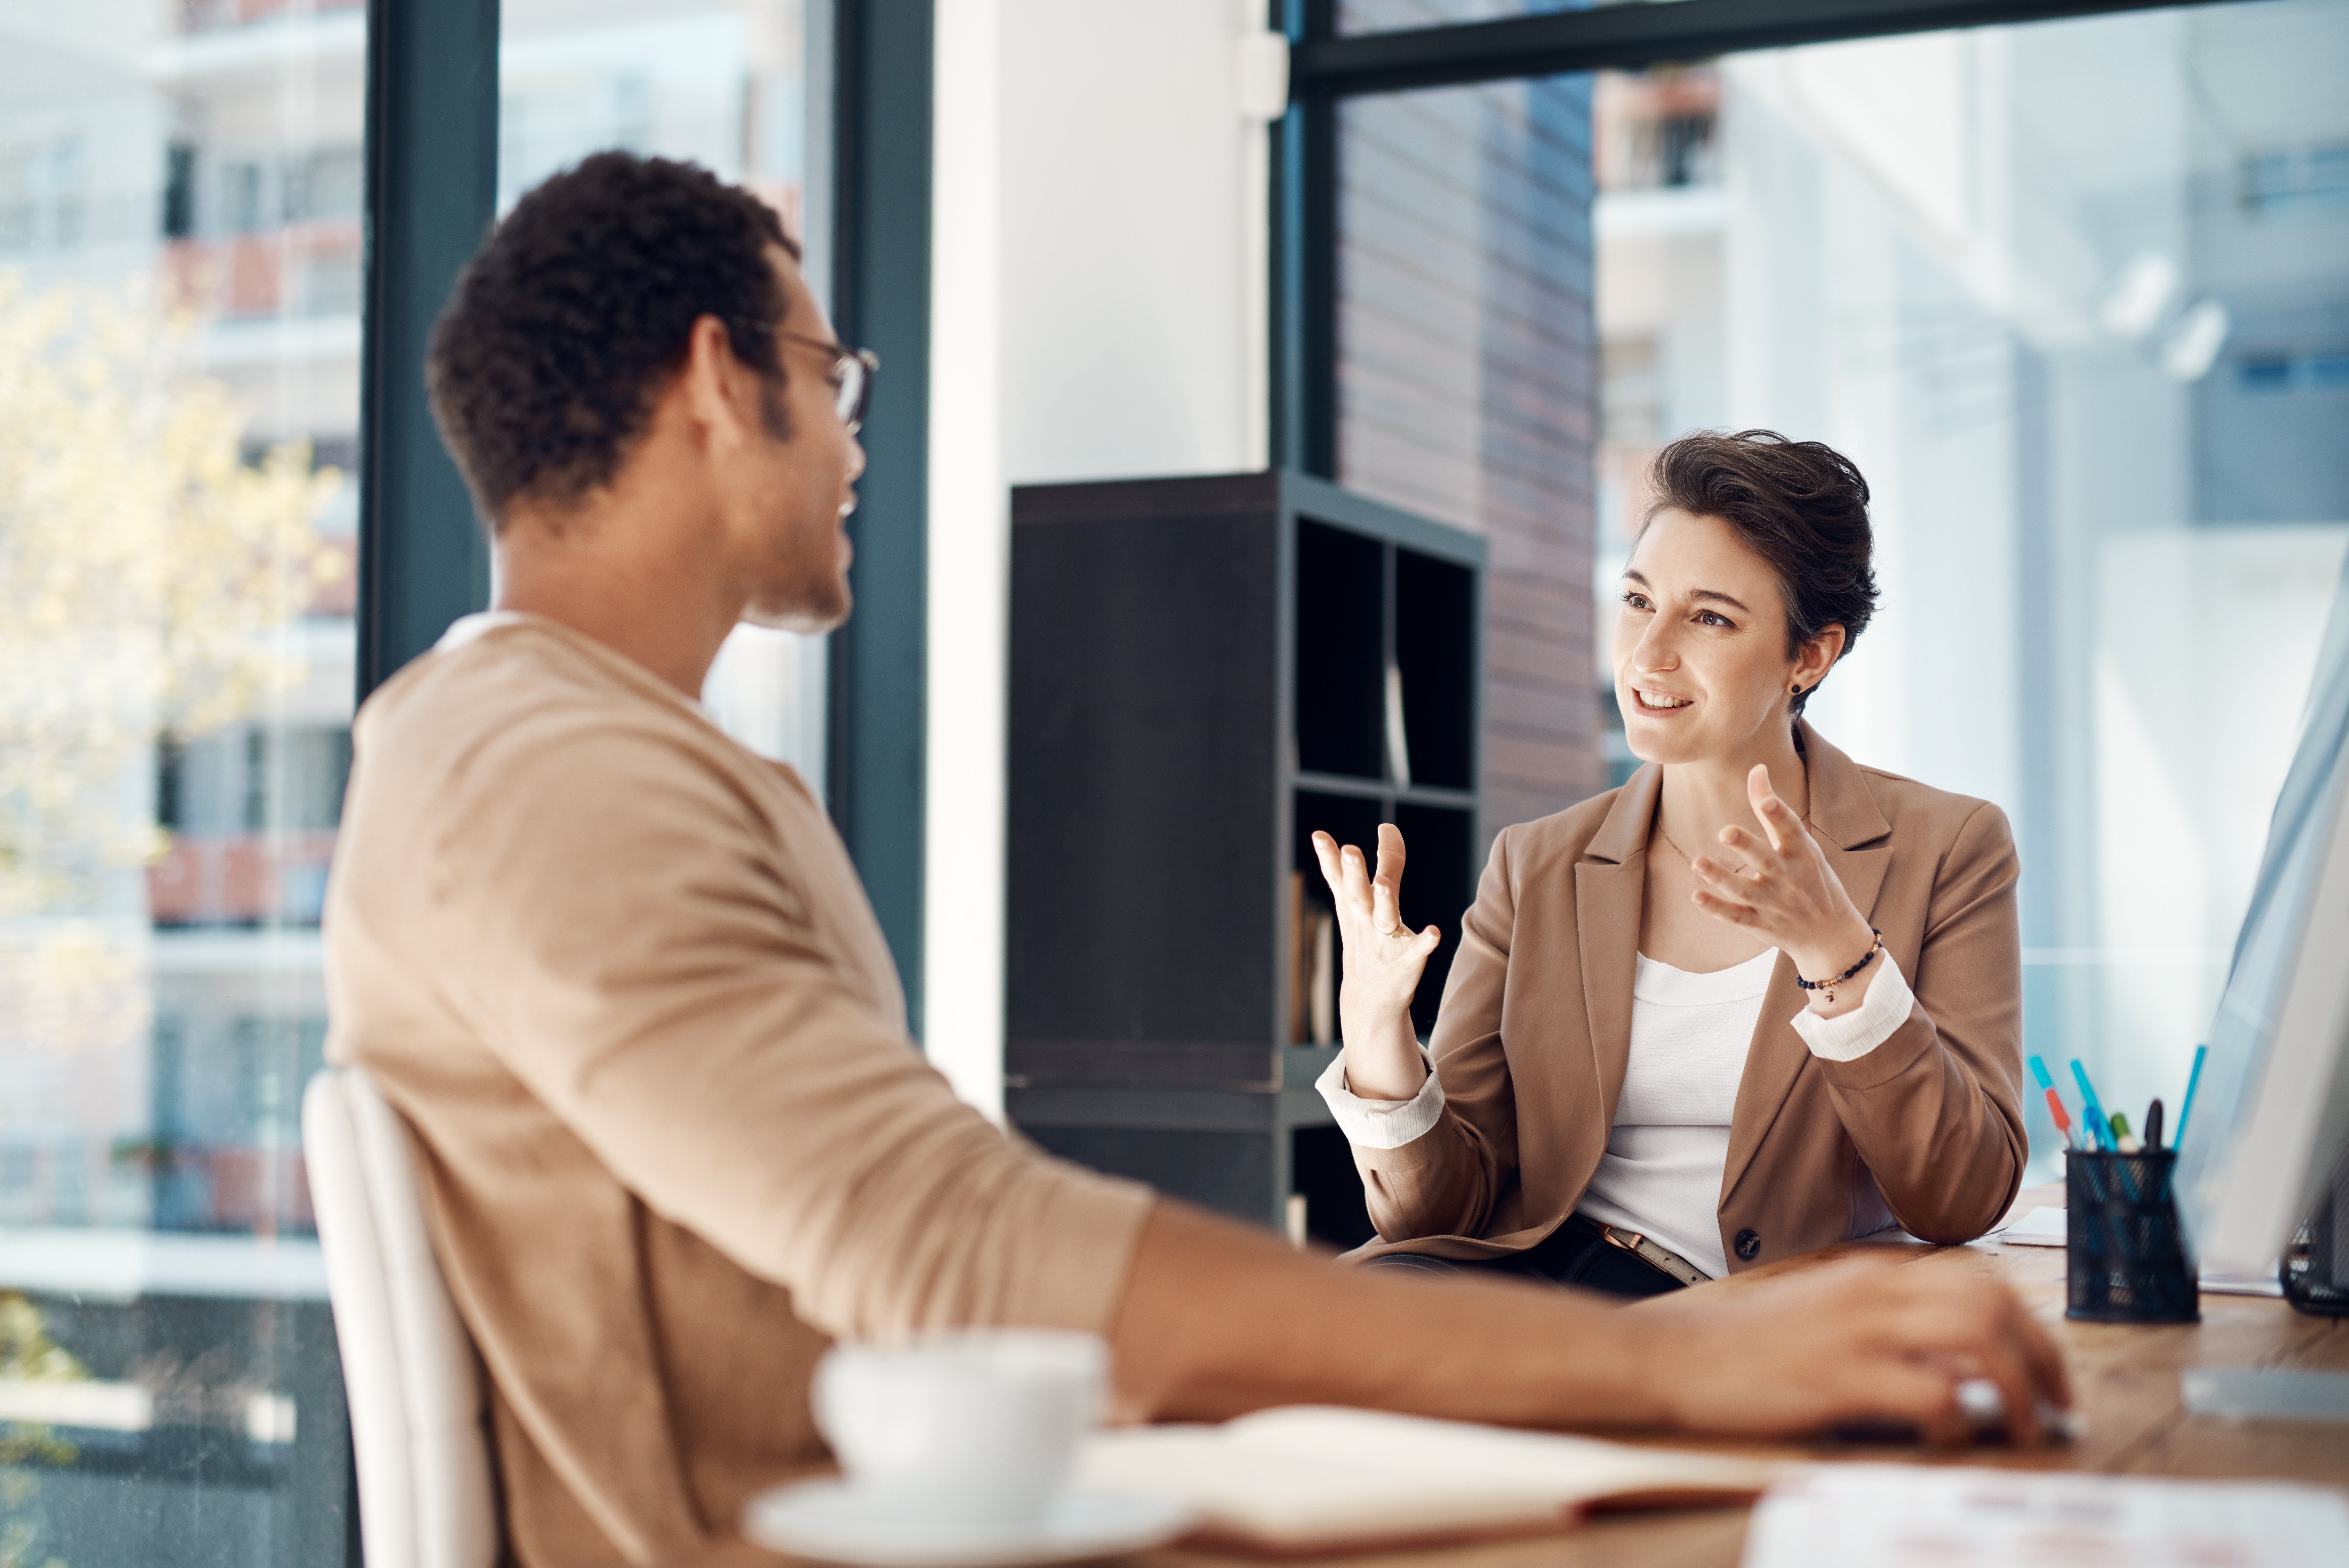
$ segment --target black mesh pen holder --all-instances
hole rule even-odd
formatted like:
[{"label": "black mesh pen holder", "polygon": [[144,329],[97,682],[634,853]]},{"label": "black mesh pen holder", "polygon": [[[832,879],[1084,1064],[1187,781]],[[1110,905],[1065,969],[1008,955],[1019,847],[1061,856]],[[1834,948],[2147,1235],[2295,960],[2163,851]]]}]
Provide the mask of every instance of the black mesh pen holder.
[{"label": "black mesh pen holder", "polygon": [[2185,1323],[2199,1321],[2197,1273],[2186,1247],[2172,1193],[2176,1154],[2167,1149],[2129,1154],[2069,1150],[2066,1156],[2068,1318],[2113,1323]]}]

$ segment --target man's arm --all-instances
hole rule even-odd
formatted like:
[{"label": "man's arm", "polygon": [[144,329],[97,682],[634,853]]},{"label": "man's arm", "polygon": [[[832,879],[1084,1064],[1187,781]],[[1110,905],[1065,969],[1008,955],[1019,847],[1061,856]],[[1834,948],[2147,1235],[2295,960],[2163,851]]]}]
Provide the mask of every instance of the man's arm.
[{"label": "man's arm", "polygon": [[641,1201],[723,1251],[748,1272],[787,1287],[809,1324],[841,1337],[885,1337],[924,1329],[996,1323],[1101,1330],[1112,1315],[1154,1198],[1145,1189],[1036,1156],[958,1100],[846,957],[865,910],[814,905],[856,897],[844,860],[826,872],[795,859],[715,750],[706,757],[663,729],[558,709],[502,733],[440,802],[439,841],[411,884],[432,892],[417,918],[433,946],[421,966],[502,1063]]},{"label": "man's arm", "polygon": [[1957,1382],[1979,1375],[1999,1384],[2018,1440],[2036,1440],[2039,1400],[2069,1405],[2068,1379],[2054,1344],[2005,1286],[1868,1262],[1826,1267],[1733,1291],[1706,1286],[1670,1298],[1667,1310],[1627,1309],[1572,1290],[1497,1279],[1439,1280],[1346,1266],[1298,1253],[1273,1237],[1164,1201],[1147,1222],[1112,1333],[1117,1400],[1128,1419],[1217,1418],[1275,1404],[1317,1401],[1519,1425],[1670,1427],[1740,1436],[1797,1435],[1869,1417],[1913,1422],[1937,1440],[1959,1440],[1970,1430],[1957,1406]]}]

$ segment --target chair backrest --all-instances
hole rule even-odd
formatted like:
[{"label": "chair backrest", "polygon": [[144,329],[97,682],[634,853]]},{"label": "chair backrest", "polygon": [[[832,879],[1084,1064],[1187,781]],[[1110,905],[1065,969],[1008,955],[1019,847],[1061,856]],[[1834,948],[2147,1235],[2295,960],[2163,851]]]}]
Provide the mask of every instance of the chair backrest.
[{"label": "chair backrest", "polygon": [[328,1068],[312,1078],[303,1106],[305,1150],[347,1389],[357,1472],[363,1552],[367,1568],[492,1568],[500,1555],[500,1531],[484,1419],[483,1390],[475,1350],[454,1307],[424,1227],[409,1129],[359,1068]]}]

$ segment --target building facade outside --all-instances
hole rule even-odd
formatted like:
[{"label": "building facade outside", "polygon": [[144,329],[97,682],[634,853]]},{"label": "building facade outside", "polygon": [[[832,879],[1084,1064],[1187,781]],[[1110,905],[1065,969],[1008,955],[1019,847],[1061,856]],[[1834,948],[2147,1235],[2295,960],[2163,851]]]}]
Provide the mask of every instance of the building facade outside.
[{"label": "building facade outside", "polygon": [[[94,0],[72,6],[0,5],[0,1562],[321,1563],[347,1555],[349,1472],[341,1385],[300,1149],[299,1105],[326,1030],[318,920],[352,750],[367,28],[359,0]],[[757,187],[799,226],[805,20],[797,0],[654,4],[509,0],[502,9],[501,203],[592,149],[616,145],[693,159]],[[749,632],[729,647],[706,696],[715,714],[761,752],[800,762],[821,787],[822,646]]]}]

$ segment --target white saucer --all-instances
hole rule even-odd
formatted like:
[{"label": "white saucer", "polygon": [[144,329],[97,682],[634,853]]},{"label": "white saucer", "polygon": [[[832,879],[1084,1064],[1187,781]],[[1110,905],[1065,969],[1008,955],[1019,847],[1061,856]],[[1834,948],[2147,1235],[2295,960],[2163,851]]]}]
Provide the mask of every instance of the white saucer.
[{"label": "white saucer", "polygon": [[1192,1522],[1186,1511],[1172,1502],[1071,1492],[1053,1501],[1044,1520],[1032,1526],[980,1530],[906,1518],[839,1479],[825,1479],[775,1487],[755,1496],[743,1511],[743,1533],[752,1542],[792,1556],[869,1568],[1007,1568],[1013,1564],[1049,1564],[1084,1561],[1156,1546],[1182,1533]]}]

